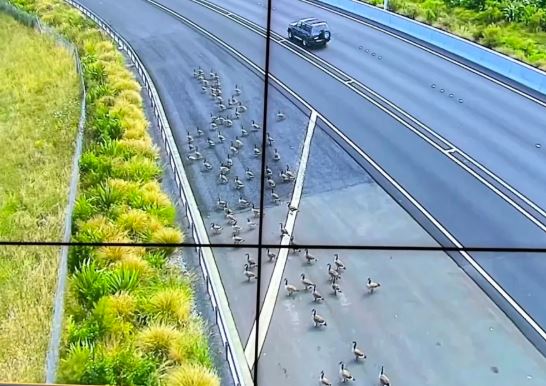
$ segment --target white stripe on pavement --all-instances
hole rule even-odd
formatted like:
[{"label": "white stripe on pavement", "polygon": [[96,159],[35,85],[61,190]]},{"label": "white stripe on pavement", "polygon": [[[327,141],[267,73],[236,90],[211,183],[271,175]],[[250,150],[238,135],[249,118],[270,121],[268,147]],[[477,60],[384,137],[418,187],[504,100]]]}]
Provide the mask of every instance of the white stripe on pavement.
[{"label": "white stripe on pavement", "polygon": [[[264,302],[259,315],[259,323],[258,352],[255,356],[256,330],[256,321],[255,321],[248,341],[245,350],[245,355],[250,369],[254,366],[256,357],[260,355],[269,327],[273,314],[274,307],[281,284],[283,275],[289,252],[289,248],[284,248],[279,251],[275,266],[269,283]],[[300,162],[290,205],[298,209],[301,198],[306,169],[310,152],[310,147],[316,124],[318,113],[312,109],[308,125]],[[289,209],[285,227],[289,233],[281,239],[281,245],[286,246],[290,244],[290,237],[294,230],[297,212],[291,213]]]}]

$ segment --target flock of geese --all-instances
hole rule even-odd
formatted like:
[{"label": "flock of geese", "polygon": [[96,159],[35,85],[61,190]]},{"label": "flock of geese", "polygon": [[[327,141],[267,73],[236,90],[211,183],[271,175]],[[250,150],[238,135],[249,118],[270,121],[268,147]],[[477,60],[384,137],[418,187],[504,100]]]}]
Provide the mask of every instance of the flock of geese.
[{"label": "flock of geese", "polygon": [[[244,240],[241,233],[246,225],[246,230],[251,231],[257,228],[256,218],[261,216],[260,210],[244,194],[245,185],[252,183],[256,176],[261,174],[261,170],[252,170],[247,166],[243,175],[233,175],[234,158],[244,153],[256,158],[261,158],[263,149],[255,142],[251,142],[252,133],[262,133],[262,127],[252,119],[250,125],[246,126],[242,123],[242,118],[249,109],[241,100],[241,90],[236,84],[230,97],[224,94],[220,77],[213,69],[208,74],[200,67],[193,70],[193,77],[199,82],[202,94],[208,94],[214,103],[216,111],[210,113],[210,120],[208,129],[204,130],[198,127],[193,132],[187,131],[187,143],[189,151],[186,157],[189,162],[202,162],[201,173],[210,173],[216,170],[216,183],[224,185],[231,184],[233,189],[238,196],[237,204],[232,204],[218,195],[216,203],[216,208],[223,211],[225,216],[227,225],[231,226],[231,235],[234,244],[242,244]],[[271,201],[276,204],[281,203],[281,197],[275,190],[279,183],[290,183],[295,181],[296,175],[289,165],[271,168],[267,163],[264,169],[265,173],[264,177]],[[282,158],[278,149],[274,147],[275,139],[267,132],[266,137],[267,143],[273,150],[267,151],[268,161],[275,165],[281,164]],[[225,159],[217,164],[207,158],[199,146],[212,150],[221,147],[225,150]],[[235,211],[242,211],[251,209],[252,216],[246,218],[246,223],[241,225],[235,215]],[[214,234],[220,234],[224,229],[223,225],[211,222],[210,231]],[[276,121],[283,121],[286,117],[283,112],[279,111],[275,115]]]}]

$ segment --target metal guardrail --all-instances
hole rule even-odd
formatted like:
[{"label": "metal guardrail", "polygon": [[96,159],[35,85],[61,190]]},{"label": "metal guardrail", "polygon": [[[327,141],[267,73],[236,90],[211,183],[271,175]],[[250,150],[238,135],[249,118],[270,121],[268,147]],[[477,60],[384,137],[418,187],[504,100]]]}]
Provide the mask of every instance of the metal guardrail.
[{"label": "metal guardrail", "polygon": [[[72,0],[65,0],[66,3],[74,7],[96,23],[118,46],[121,50],[125,51],[133,63],[141,79],[150,98],[153,110],[168,158],[170,166],[173,172],[178,194],[183,204],[186,216],[190,225],[191,235],[198,244],[208,244],[209,240],[198,208],[182,164],[180,155],[174,141],[173,135],[157,91],[149,74],[129,43],[123,38],[107,23],[101,18],[82,5]],[[226,354],[225,360],[228,362],[229,368],[235,384],[239,386],[247,386],[252,385],[252,381],[246,360],[242,363],[241,357],[244,361],[244,352],[236,353],[234,339],[240,339],[234,335],[234,325],[229,329],[229,322],[232,318],[225,295],[216,291],[215,286],[222,286],[216,265],[210,264],[213,259],[211,248],[201,247],[195,247],[199,259],[199,263],[215,314],[215,318]]]},{"label": "metal guardrail", "polygon": [[353,0],[313,0],[318,3],[322,3],[376,22],[431,44],[486,68],[542,94],[546,94],[546,73],[529,65],[470,41],[389,11],[384,10],[362,2]]}]

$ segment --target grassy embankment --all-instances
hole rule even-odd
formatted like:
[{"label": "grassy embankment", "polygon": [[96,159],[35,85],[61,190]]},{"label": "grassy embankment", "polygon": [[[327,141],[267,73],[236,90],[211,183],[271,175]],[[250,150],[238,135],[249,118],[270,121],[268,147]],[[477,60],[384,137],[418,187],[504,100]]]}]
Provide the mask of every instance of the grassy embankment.
[{"label": "grassy embankment", "polygon": [[[168,247],[156,249],[107,247],[95,248],[81,247],[72,249],[69,258],[70,277],[66,311],[65,330],[58,381],[71,383],[140,385],[219,385],[219,380],[213,369],[202,321],[192,313],[193,295],[190,278],[182,275],[178,267],[168,263],[174,251]],[[60,0],[13,0],[14,4],[29,12],[36,13],[40,18],[76,44],[80,52],[88,95],[88,116],[86,146],[80,164],[80,190],[74,213],[73,241],[110,242],[148,242],[169,243],[182,242],[183,236],[175,222],[175,210],[167,195],[162,192],[159,181],[161,174],[157,148],[152,144],[138,84],[114,45],[87,19]]]},{"label": "grassy embankment", "polygon": [[[15,21],[7,15],[0,13],[0,153],[0,240],[61,240],[70,177],[70,173],[79,116],[79,82],[73,59],[67,51],[57,46],[54,41]],[[49,338],[52,307],[55,288],[59,248],[15,247],[0,247],[0,381],[43,381],[44,362]]]},{"label": "grassy embankment", "polygon": [[[546,71],[546,0],[389,0],[389,10],[428,24],[480,44]],[[383,0],[361,0],[379,7],[383,7]]]}]

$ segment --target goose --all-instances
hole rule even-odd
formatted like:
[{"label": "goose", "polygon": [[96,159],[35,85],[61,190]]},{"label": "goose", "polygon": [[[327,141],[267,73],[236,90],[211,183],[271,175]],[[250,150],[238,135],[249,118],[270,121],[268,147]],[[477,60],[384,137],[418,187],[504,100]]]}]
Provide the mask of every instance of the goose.
[{"label": "goose", "polygon": [[306,259],[308,264],[310,264],[317,261],[319,260],[314,256],[310,254],[309,253],[308,249],[307,248],[305,249],[306,253],[305,257]]},{"label": "goose", "polygon": [[212,79],[212,80],[216,78],[216,74],[211,68],[211,71],[209,73],[209,78]]},{"label": "goose", "polygon": [[334,262],[338,270],[346,270],[346,267],[342,261],[339,257],[339,255],[337,253],[333,256],[335,256]]},{"label": "goose", "polygon": [[287,205],[288,208],[290,213],[294,213],[298,212],[299,209],[296,207],[290,204],[292,203],[288,202]]},{"label": "goose", "polygon": [[218,95],[219,96],[216,96],[215,100],[217,104],[223,104],[223,100],[222,96]]},{"label": "goose", "polygon": [[252,279],[257,279],[257,274],[250,270],[248,264],[245,264],[244,267],[244,274],[247,278],[248,282],[249,281]]},{"label": "goose", "polygon": [[342,293],[342,291],[339,285],[336,280],[337,279],[334,279],[331,286],[333,291],[334,291],[334,295],[338,296],[337,295],[337,292]]},{"label": "goose", "polygon": [[204,171],[208,171],[212,170],[212,164],[206,160],[206,157],[205,159],[204,157],[203,162]]},{"label": "goose", "polygon": [[313,291],[312,294],[315,302],[319,301],[323,301],[324,299],[324,297],[317,291],[316,290],[316,283],[313,287]]},{"label": "goose", "polygon": [[219,209],[223,209],[227,207],[227,201],[221,199],[219,195],[217,201],[217,208]]},{"label": "goose", "polygon": [[200,74],[197,76],[197,80],[199,81],[203,81],[201,80],[205,79],[204,74]]},{"label": "goose", "polygon": [[229,152],[227,155],[227,159],[225,163],[227,167],[231,168],[233,165],[233,160],[231,158]]},{"label": "goose", "polygon": [[218,124],[214,122],[211,122],[210,127],[210,131],[213,131],[217,130],[218,126]]},{"label": "goose", "polygon": [[189,144],[193,143],[194,139],[192,135],[190,133],[188,129],[187,131],[187,141]]},{"label": "goose", "polygon": [[242,104],[240,100],[239,103],[237,107],[236,106],[236,110],[240,112],[240,113],[244,113],[248,110],[247,107]]},{"label": "goose", "polygon": [[267,133],[267,140],[269,144],[269,146],[272,146],[272,144],[274,141],[274,139],[269,135],[271,134]]},{"label": "goose", "polygon": [[244,183],[236,176],[234,181],[235,187],[238,191],[239,190],[244,188]]},{"label": "goose", "polygon": [[249,253],[246,253],[246,260],[248,264],[251,269],[257,266],[257,264],[255,260],[251,258]]},{"label": "goose", "polygon": [[235,146],[238,150],[239,149],[244,146],[244,143],[240,140],[238,136],[236,136],[235,139]]},{"label": "goose", "polygon": [[219,116],[217,119],[217,122],[215,122],[219,125],[223,125],[225,124],[225,120],[227,120],[223,117]]},{"label": "goose", "polygon": [[238,149],[233,145],[233,141],[232,143],[231,141],[230,150],[234,155],[237,154],[238,154]]},{"label": "goose", "polygon": [[285,172],[281,170],[279,173],[279,175],[282,179],[282,181],[286,183],[287,182],[291,181],[291,180]]},{"label": "goose", "polygon": [[226,205],[223,209],[224,213],[226,217],[229,215],[233,215],[233,211],[229,208],[227,204]]},{"label": "goose", "polygon": [[381,285],[381,284],[377,282],[374,282],[370,279],[372,278],[368,278],[366,285],[371,294],[372,293],[373,293],[375,289],[379,288]]},{"label": "goose", "polygon": [[216,234],[218,234],[222,232],[223,227],[218,224],[212,223],[211,224],[211,230]]},{"label": "goose", "polygon": [[327,326],[327,324],[325,320],[321,315],[317,314],[316,310],[314,309],[312,309],[313,322],[314,322],[315,327],[323,326]]},{"label": "goose", "polygon": [[252,122],[252,131],[259,131],[261,128],[259,124],[257,124],[253,119]]},{"label": "goose", "polygon": [[234,119],[239,119],[240,117],[240,113],[238,109],[235,109],[233,119],[236,120]]},{"label": "goose", "polygon": [[274,161],[280,161],[281,158],[279,153],[277,149],[275,148],[273,157]]},{"label": "goose", "polygon": [[227,184],[228,182],[228,178],[223,174],[219,174],[219,176],[218,180],[220,184]]},{"label": "goose", "polygon": [[238,235],[240,234],[241,228],[237,223],[233,223],[235,224],[232,224],[232,235]]},{"label": "goose", "polygon": [[233,125],[233,121],[230,119],[225,119],[224,121],[224,125],[227,127],[231,127]]},{"label": "goose", "polygon": [[241,136],[244,137],[248,136],[249,134],[247,130],[242,126],[241,127]]},{"label": "goose", "polygon": [[294,240],[294,236],[291,236],[290,239],[289,245],[293,246],[292,247],[291,250],[292,248],[293,253],[297,253],[301,252],[301,248],[298,247]]},{"label": "goose", "polygon": [[280,198],[278,194],[276,193],[275,193],[274,189],[272,189],[271,194],[272,201],[277,204],[280,202]]},{"label": "goose", "polygon": [[196,146],[194,144],[190,143],[188,143],[188,146],[189,152],[193,152],[195,150]]},{"label": "goose", "polygon": [[344,364],[341,360],[339,363],[340,367],[339,373],[343,383],[344,383],[348,380],[356,381],[354,380],[356,380],[352,375],[349,370],[345,368]]},{"label": "goose", "polygon": [[204,78],[201,82],[202,86],[207,87],[209,86],[209,81],[205,79]]},{"label": "goose", "polygon": [[285,287],[285,288],[287,292],[288,296],[290,296],[295,293],[299,291],[299,289],[297,289],[297,287],[291,284],[289,284],[287,278],[284,279]]},{"label": "goose", "polygon": [[367,357],[362,350],[357,347],[357,343],[358,342],[354,341],[352,343],[352,351],[355,356],[355,360],[357,361],[360,359],[366,359]]},{"label": "goose", "polygon": [[235,85],[235,90],[234,88],[235,95],[239,96],[241,94],[241,90],[239,89],[237,85]]},{"label": "goose", "polygon": [[201,89],[201,93],[204,94],[207,92],[207,88],[204,86],[202,86]]},{"label": "goose", "polygon": [[253,172],[247,167],[246,171],[245,172],[246,179],[249,180],[253,179],[255,177]]},{"label": "goose", "polygon": [[302,284],[303,284],[306,291],[310,288],[312,288],[315,284],[315,283],[308,279],[306,277],[304,273],[303,272],[300,276]]},{"label": "goose", "polygon": [[241,195],[238,200],[239,207],[244,208],[246,208],[250,206],[250,202],[242,197]]},{"label": "goose", "polygon": [[194,154],[189,154],[188,156],[187,154],[187,158],[190,162],[191,161],[199,160],[200,158]]},{"label": "goose", "polygon": [[379,383],[383,386],[390,386],[390,380],[384,372],[384,368],[382,365],[381,370],[379,376]]},{"label": "goose", "polygon": [[330,280],[340,279],[340,274],[337,270],[333,269],[330,263],[327,264],[328,268],[328,272],[330,276]]},{"label": "goose", "polygon": [[226,110],[226,106],[222,103],[221,102],[218,106],[219,111],[223,112],[224,111]]},{"label": "goose", "polygon": [[202,72],[202,71],[200,67],[198,68],[194,68],[193,72],[193,76],[196,78],[203,73]]},{"label": "goose", "polygon": [[274,189],[276,187],[276,183],[275,182],[271,177],[267,177],[267,183],[269,188]]},{"label": "goose", "polygon": [[272,170],[267,166],[269,165],[266,165],[265,172],[266,176],[272,176]]},{"label": "goose", "polygon": [[219,142],[222,143],[225,141],[225,137],[221,132],[220,130],[217,135]]},{"label": "goose", "polygon": [[258,225],[249,218],[247,218],[247,224],[249,229],[252,230],[256,228],[257,226]]},{"label": "goose", "polygon": [[296,177],[296,175],[290,170],[289,165],[287,165],[285,173],[290,179],[295,179]]},{"label": "goose", "polygon": [[217,144],[209,137],[207,137],[207,142],[209,147],[213,147]]},{"label": "goose", "polygon": [[276,117],[277,121],[281,121],[285,119],[285,114],[283,113],[279,110],[276,115]]},{"label": "goose", "polygon": [[204,133],[203,130],[201,130],[198,126],[196,129],[197,137],[201,137]]},{"label": "goose", "polygon": [[281,238],[285,236],[288,236],[289,234],[288,230],[287,230],[283,224],[284,223],[280,223]]},{"label": "goose", "polygon": [[321,374],[319,380],[320,384],[326,386],[332,386],[332,384],[330,380],[324,375],[324,371],[321,371]]},{"label": "goose", "polygon": [[230,170],[230,168],[223,164],[221,164],[219,169],[219,173],[223,175],[225,175],[229,174]]},{"label": "goose", "polygon": [[198,146],[195,146],[194,155],[198,159],[202,159],[203,157],[201,153],[200,154]]},{"label": "goose", "polygon": [[270,251],[269,247],[267,250],[267,255],[269,259],[269,261],[271,261],[275,260],[276,256],[276,254]]},{"label": "goose", "polygon": [[254,204],[252,204],[252,210],[254,217],[260,217],[260,210],[259,208],[255,208]]},{"label": "goose", "polygon": [[234,217],[233,213],[226,213],[226,218],[232,225],[237,223],[237,219]]},{"label": "goose", "polygon": [[257,157],[261,155],[261,151],[259,147],[255,144],[254,146],[253,153],[255,157]]},{"label": "goose", "polygon": [[237,235],[233,235],[232,237],[234,244],[240,244],[245,241],[244,240],[244,239]]}]

